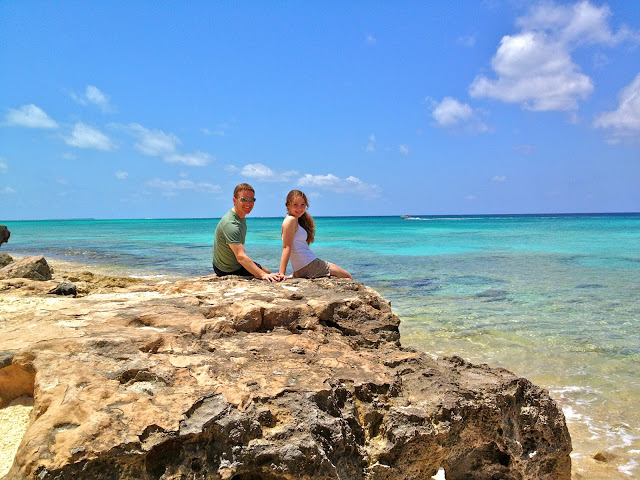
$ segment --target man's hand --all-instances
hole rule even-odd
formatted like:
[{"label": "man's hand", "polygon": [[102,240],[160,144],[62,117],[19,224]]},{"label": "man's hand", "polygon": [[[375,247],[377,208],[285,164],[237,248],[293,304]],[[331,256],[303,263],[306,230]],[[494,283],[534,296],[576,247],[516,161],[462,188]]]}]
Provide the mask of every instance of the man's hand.
[{"label": "man's hand", "polygon": [[278,282],[282,281],[284,278],[283,274],[277,273],[268,273],[270,274],[265,273],[260,278],[264,280],[268,280],[270,282]]}]

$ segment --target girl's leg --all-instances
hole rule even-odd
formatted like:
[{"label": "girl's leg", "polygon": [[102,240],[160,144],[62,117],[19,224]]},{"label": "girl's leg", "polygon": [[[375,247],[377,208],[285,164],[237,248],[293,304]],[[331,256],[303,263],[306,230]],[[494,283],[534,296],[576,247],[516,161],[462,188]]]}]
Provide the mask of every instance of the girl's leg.
[{"label": "girl's leg", "polygon": [[333,276],[341,278],[347,278],[352,279],[352,277],[350,273],[338,266],[332,263],[328,262],[330,267],[330,275]]}]

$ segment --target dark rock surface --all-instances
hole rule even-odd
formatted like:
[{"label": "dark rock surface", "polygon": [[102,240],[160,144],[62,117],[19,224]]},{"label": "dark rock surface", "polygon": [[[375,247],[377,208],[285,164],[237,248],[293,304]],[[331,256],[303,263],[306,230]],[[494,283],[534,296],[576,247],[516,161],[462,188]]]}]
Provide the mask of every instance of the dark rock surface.
[{"label": "dark rock surface", "polygon": [[51,270],[44,256],[40,255],[38,256],[28,256],[20,260],[8,264],[0,269],[0,279],[19,278],[25,278],[39,281],[50,280],[52,276]]},{"label": "dark rock surface", "polygon": [[0,245],[1,247],[2,243],[7,243],[10,237],[10,232],[6,226],[2,225],[0,225]]},{"label": "dark rock surface", "polygon": [[[343,279],[291,280],[276,284],[237,278],[200,277],[180,282],[156,285],[98,276],[57,273],[54,281],[0,280],[0,317],[7,318],[0,344],[0,404],[25,393],[35,397],[32,418],[7,479],[225,479],[229,480],[340,479],[429,479],[443,466],[447,480],[478,479],[569,479],[571,442],[562,412],[545,391],[503,369],[473,365],[457,357],[438,359],[400,346],[399,321],[386,301],[374,289]],[[46,295],[55,286],[66,281],[78,283],[78,297]]]}]

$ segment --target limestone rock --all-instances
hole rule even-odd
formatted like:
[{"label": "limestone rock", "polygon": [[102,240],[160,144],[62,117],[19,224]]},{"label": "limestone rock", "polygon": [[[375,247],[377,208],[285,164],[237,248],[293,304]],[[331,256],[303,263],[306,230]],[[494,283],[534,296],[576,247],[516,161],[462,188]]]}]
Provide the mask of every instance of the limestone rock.
[{"label": "limestone rock", "polygon": [[10,232],[6,226],[2,225],[0,225],[0,245],[1,247],[2,243],[7,243],[10,237]]},{"label": "limestone rock", "polygon": [[4,253],[0,253],[0,268],[4,267],[8,265],[14,261],[12,257],[8,254]]},{"label": "limestone rock", "polygon": [[221,479],[234,480],[337,479],[361,480],[429,479],[443,466],[447,480],[476,479],[569,479],[571,443],[562,412],[545,391],[503,369],[473,365],[457,357],[440,359],[400,346],[399,319],[392,312],[389,303],[370,287],[345,279],[295,279],[276,284],[233,277],[201,277],[174,283],[112,282],[107,286],[84,285],[78,298],[45,294],[63,279],[57,272],[54,281],[0,280],[0,317],[6,318],[0,345],[0,396],[5,403],[26,392],[34,397],[32,420],[6,479]]},{"label": "limestone rock", "polygon": [[0,279],[15,278],[24,278],[41,281],[44,280],[50,280],[52,276],[50,268],[44,256],[40,255],[41,256],[28,256],[22,259],[7,265],[0,269]]}]

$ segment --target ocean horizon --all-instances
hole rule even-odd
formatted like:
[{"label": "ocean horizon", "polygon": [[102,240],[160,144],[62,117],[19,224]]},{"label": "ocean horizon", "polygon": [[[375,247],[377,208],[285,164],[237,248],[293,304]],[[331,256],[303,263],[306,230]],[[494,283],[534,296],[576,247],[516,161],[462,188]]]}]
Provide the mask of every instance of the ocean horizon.
[{"label": "ocean horizon", "polygon": [[[356,280],[374,288],[390,301],[401,322],[402,344],[438,356],[458,355],[475,363],[506,368],[548,390],[564,411],[574,445],[573,470],[585,478],[627,479],[640,477],[640,415],[636,406],[640,403],[640,245],[640,213],[577,213],[432,215],[315,217],[317,225],[316,242],[310,247],[320,257],[350,271]],[[211,249],[217,218],[177,219],[99,219],[0,221],[12,231],[10,240],[0,251],[18,256],[43,254],[46,258],[83,264],[89,269],[115,275],[129,275],[167,281],[186,277],[212,274]],[[281,246],[280,229],[282,217],[248,217],[246,249],[251,258],[274,270],[278,267]],[[604,463],[591,458],[598,451],[611,460]]]},{"label": "ocean horizon", "polygon": [[[313,215],[314,218],[395,218],[399,217],[422,218],[461,218],[484,217],[544,217],[548,216],[569,217],[574,216],[578,217],[583,216],[617,216],[640,215],[640,211],[620,211],[618,212],[558,212],[536,213],[477,213],[455,214],[408,214],[368,215]],[[222,217],[210,217],[120,217],[106,218],[95,217],[24,219],[12,219],[4,220],[0,219],[0,224],[4,224],[7,222],[27,222],[50,221],[90,221],[151,220],[218,220]],[[261,219],[268,219],[283,218],[283,216],[274,215],[261,216],[252,214],[246,218]]]}]

